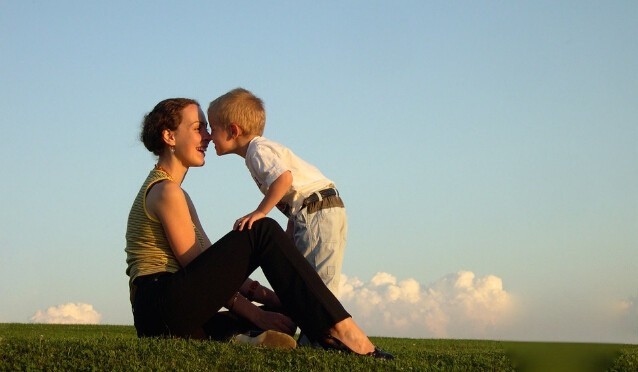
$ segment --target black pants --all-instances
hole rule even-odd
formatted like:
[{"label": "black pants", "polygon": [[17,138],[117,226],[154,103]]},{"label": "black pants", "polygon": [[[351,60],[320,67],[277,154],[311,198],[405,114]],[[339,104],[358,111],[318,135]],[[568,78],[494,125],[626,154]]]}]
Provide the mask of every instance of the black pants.
[{"label": "black pants", "polygon": [[282,303],[285,312],[311,338],[321,337],[334,324],[350,316],[295,247],[292,241],[275,221],[268,217],[254,223],[251,230],[232,231],[215,243],[184,268],[176,273],[141,277],[134,282],[136,287],[133,305],[134,322],[139,336],[168,336],[187,337],[200,328],[206,329],[210,336],[216,338],[235,327],[251,326],[245,320],[239,319],[231,314],[218,312],[256,268],[260,267]]}]

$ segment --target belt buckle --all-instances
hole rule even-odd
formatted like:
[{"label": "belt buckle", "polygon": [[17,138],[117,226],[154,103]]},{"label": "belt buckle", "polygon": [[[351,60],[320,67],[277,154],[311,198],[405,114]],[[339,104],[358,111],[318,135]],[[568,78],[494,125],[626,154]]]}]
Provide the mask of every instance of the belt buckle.
[{"label": "belt buckle", "polygon": [[311,194],[305,200],[304,198],[303,205],[304,207],[311,203],[317,202],[331,196],[338,196],[338,191],[334,188],[327,188],[317,191],[316,191]]}]

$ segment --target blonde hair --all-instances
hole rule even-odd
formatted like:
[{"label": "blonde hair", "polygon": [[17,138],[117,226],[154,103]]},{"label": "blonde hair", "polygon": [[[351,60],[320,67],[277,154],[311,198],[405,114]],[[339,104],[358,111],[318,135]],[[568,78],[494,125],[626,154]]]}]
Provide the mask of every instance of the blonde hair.
[{"label": "blonde hair", "polygon": [[264,129],[266,116],[263,101],[244,88],[236,88],[210,102],[208,109],[209,121],[211,125],[218,125],[225,129],[229,128],[232,123],[239,126],[245,134],[262,136]]}]

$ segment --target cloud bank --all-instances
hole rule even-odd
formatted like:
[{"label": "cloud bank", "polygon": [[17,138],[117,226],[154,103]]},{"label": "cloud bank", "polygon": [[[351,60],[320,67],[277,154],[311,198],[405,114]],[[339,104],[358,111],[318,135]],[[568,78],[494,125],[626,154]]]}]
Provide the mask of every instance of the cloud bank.
[{"label": "cloud bank", "polygon": [[621,342],[631,343],[635,344],[638,340],[638,296],[632,297],[616,302],[614,307],[616,331],[620,338]]},{"label": "cloud bank", "polygon": [[414,279],[397,280],[393,275],[380,271],[368,283],[342,275],[339,298],[357,322],[368,334],[395,337],[430,338],[493,338],[506,327],[514,312],[512,296],[504,290],[502,280],[498,277],[491,274],[477,279],[475,274],[469,271],[462,271],[447,275],[428,286],[424,286]]},{"label": "cloud bank", "polygon": [[49,307],[46,311],[38,310],[31,318],[31,323],[64,324],[99,324],[102,315],[94,309],[92,305],[83,303],[67,303],[52,307]]}]

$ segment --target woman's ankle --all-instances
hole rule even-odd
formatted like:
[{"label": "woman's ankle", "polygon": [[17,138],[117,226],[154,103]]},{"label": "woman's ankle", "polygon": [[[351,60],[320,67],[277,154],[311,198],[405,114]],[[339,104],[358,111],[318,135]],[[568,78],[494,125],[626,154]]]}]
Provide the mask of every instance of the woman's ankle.
[{"label": "woman's ankle", "polygon": [[358,326],[351,317],[343,320],[335,324],[329,331],[330,335],[336,338],[355,352],[362,354],[365,354],[374,350],[374,346],[366,335]]}]

